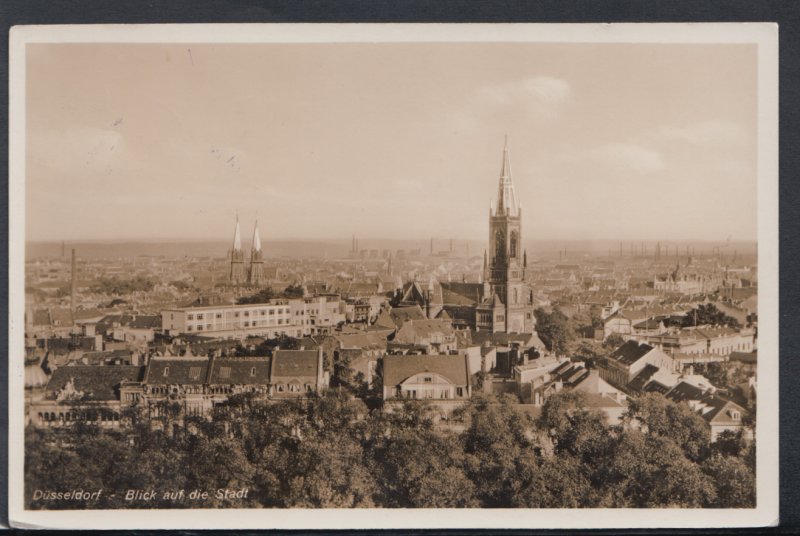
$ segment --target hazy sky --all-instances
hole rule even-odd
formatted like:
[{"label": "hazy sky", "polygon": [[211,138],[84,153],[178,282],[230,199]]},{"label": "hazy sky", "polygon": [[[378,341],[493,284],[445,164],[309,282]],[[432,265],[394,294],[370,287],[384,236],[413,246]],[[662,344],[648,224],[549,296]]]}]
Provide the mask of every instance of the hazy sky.
[{"label": "hazy sky", "polygon": [[257,213],[263,242],[278,238],[425,237],[485,238],[489,200],[496,197],[504,134],[508,135],[513,179],[522,205],[525,239],[756,239],[756,49],[754,45],[550,44],[406,44],[299,44],[189,45],[109,44],[27,45],[27,240],[134,239],[224,239],[231,236],[237,209],[247,243]]}]

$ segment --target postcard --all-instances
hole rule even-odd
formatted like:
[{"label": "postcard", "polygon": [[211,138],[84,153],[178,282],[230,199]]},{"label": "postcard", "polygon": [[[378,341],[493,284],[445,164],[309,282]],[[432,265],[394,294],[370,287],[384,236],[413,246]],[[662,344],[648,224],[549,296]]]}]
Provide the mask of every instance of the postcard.
[{"label": "postcard", "polygon": [[245,528],[631,528],[768,526],[778,523],[778,30],[775,24],[305,24],[20,26],[10,33],[9,510],[13,526],[68,529]]}]

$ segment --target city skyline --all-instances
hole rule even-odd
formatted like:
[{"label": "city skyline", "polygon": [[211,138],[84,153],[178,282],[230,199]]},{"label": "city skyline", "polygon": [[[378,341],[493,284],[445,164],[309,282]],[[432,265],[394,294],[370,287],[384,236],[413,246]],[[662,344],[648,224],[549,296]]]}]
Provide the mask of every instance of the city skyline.
[{"label": "city skyline", "polygon": [[[752,45],[556,44],[533,43],[359,44],[159,45],[85,44],[29,45],[28,68],[27,240],[227,240],[237,211],[246,227],[259,217],[262,239],[346,239],[354,234],[398,239],[439,235],[472,240],[488,239],[482,212],[496,195],[504,136],[508,134],[512,171],[529,239],[578,240],[756,240],[756,50]],[[75,206],[93,199],[92,215],[75,218]]]}]

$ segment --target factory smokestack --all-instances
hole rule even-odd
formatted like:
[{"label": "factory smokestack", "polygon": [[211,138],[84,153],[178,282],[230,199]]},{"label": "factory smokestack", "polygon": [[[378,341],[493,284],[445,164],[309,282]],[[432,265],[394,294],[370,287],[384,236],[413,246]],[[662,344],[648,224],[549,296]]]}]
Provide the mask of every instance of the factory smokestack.
[{"label": "factory smokestack", "polygon": [[72,313],[74,319],[75,308],[76,286],[76,252],[74,248],[71,251],[71,281],[70,304],[70,309]]}]

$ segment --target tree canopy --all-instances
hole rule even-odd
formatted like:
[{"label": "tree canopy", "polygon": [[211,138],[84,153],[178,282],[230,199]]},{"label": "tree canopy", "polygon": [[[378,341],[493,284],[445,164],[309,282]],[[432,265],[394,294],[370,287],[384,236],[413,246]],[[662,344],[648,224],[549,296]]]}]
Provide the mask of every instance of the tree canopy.
[{"label": "tree canopy", "polygon": [[686,313],[681,324],[685,327],[691,327],[704,325],[721,326],[726,326],[734,328],[740,327],[740,323],[734,318],[725,314],[717,308],[715,304],[711,303],[697,305],[697,307]]},{"label": "tree canopy", "polygon": [[[722,434],[718,442],[710,446],[704,422],[687,407],[653,393],[632,401],[622,425],[608,426],[603,414],[586,407],[586,398],[580,392],[566,391],[550,396],[535,419],[510,396],[481,395],[473,399],[441,426],[436,408],[424,400],[406,400],[386,411],[371,411],[347,389],[328,391],[324,396],[298,400],[268,401],[252,393],[234,395],[214,412],[212,419],[179,417],[176,407],[164,406],[165,418],[152,423],[134,410],[125,413],[125,426],[115,430],[81,422],[64,429],[26,429],[25,487],[27,508],[103,508],[270,507],[279,508],[436,507],[447,508],[492,507],[554,508],[559,507],[752,507],[755,503],[755,445],[734,434]],[[107,489],[93,504],[32,500],[32,489]],[[180,489],[212,492],[203,504],[188,503],[173,492]],[[126,489],[154,489],[158,496],[152,501],[124,501]],[[248,489],[247,497],[219,497],[212,493],[216,489]]]}]

